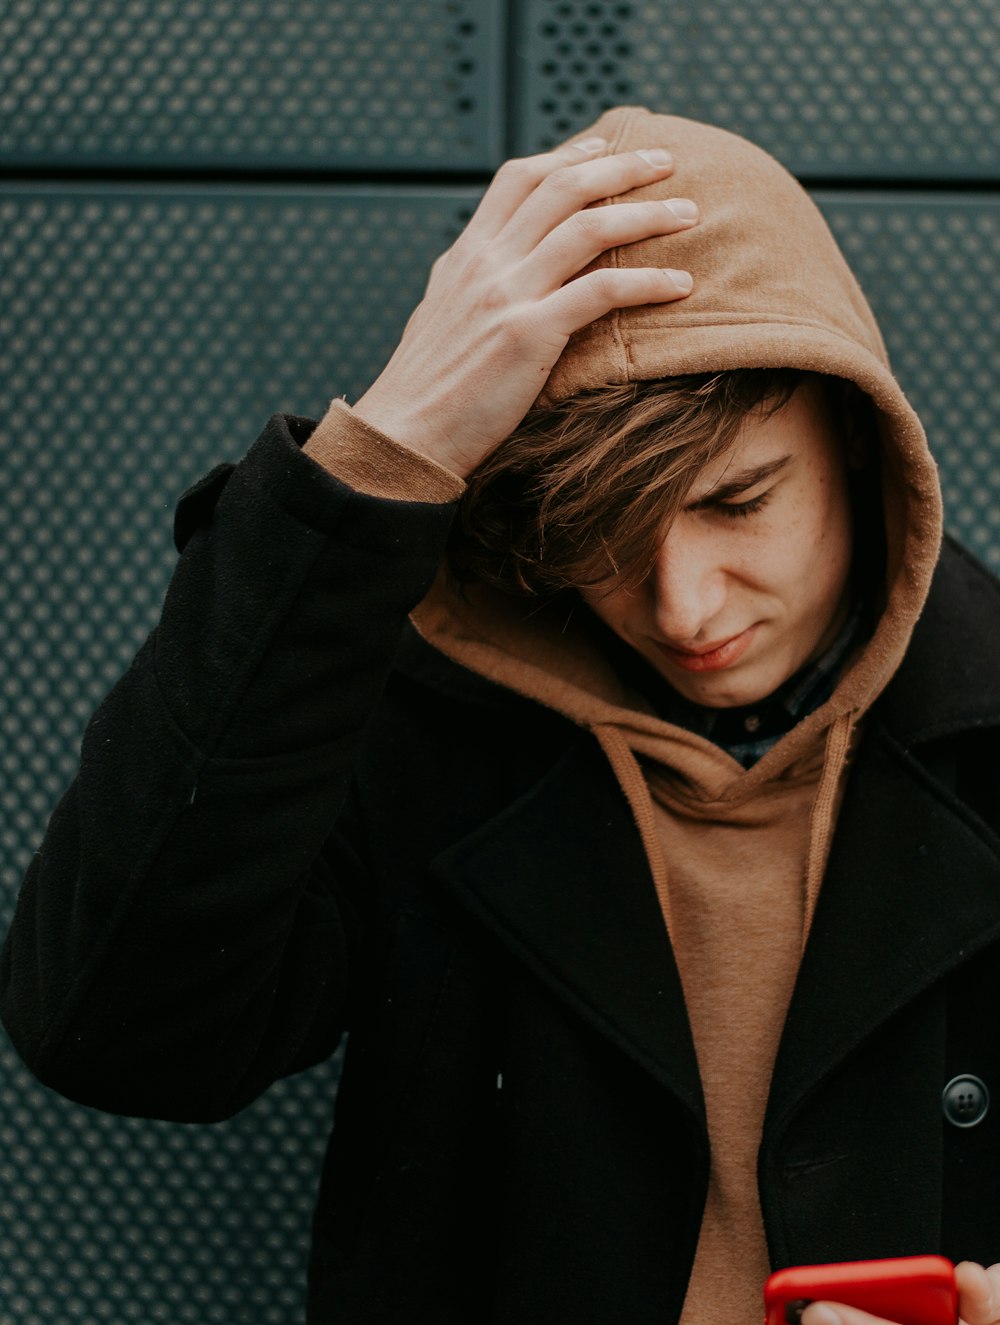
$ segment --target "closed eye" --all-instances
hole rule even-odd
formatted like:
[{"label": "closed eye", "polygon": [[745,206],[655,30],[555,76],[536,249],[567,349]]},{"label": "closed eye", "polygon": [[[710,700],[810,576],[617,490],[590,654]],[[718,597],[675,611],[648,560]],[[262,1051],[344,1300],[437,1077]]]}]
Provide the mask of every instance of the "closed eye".
[{"label": "closed eye", "polygon": [[739,503],[729,502],[718,502],[714,508],[729,518],[746,518],[761,510],[770,499],[772,492],[771,488],[753,498]]},{"label": "closed eye", "polygon": [[687,505],[688,510],[725,509],[744,515],[753,514],[769,497],[770,489],[756,497],[742,502],[732,500],[758,488],[763,484],[779,475],[778,483],[782,482],[782,473],[793,459],[792,454],[786,454],[766,463],[735,474],[724,475],[723,480]]}]

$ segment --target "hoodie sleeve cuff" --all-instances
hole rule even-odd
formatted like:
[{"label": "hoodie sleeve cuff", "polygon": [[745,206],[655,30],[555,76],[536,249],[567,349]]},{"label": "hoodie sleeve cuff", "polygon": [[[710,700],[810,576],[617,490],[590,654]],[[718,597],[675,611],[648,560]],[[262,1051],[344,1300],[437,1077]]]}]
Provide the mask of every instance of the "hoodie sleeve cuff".
[{"label": "hoodie sleeve cuff", "polygon": [[361,419],[342,398],[334,400],[302,450],[336,478],[358,492],[374,497],[432,503],[456,501],[466,489],[463,480],[444,467],[393,440]]}]

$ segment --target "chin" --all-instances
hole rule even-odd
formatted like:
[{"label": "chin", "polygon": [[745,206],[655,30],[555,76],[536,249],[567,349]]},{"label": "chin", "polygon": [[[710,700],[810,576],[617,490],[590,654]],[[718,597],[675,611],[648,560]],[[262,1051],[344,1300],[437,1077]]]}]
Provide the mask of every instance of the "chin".
[{"label": "chin", "polygon": [[764,700],[771,690],[761,691],[757,689],[745,691],[736,691],[730,690],[723,692],[707,687],[700,693],[696,693],[694,688],[687,687],[683,689],[675,686],[684,697],[705,708],[740,708]]},{"label": "chin", "polygon": [[672,672],[666,678],[676,691],[687,699],[704,707],[713,708],[739,708],[763,701],[778,688],[786,677],[784,673],[776,673],[773,677],[761,674],[757,669],[743,677],[738,676],[735,669],[731,676],[722,672],[694,677],[686,673],[677,674]]}]

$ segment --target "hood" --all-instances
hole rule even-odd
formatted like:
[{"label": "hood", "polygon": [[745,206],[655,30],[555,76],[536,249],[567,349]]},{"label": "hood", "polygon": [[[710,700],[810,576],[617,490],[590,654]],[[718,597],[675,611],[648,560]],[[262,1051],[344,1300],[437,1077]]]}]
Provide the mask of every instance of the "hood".
[{"label": "hood", "polygon": [[702,219],[691,230],[610,250],[598,265],[687,267],[694,275],[694,293],[679,302],[613,311],[572,336],[539,399],[550,402],[600,385],[746,367],[792,367],[854,381],[874,402],[879,430],[887,560],[883,611],[869,645],[842,677],[834,696],[746,772],[694,735],[670,728],[628,693],[562,608],[543,607],[476,585],[460,599],[443,574],[413,619],[428,641],[469,668],[564,712],[584,726],[625,728],[632,749],[683,771],[710,800],[738,795],[816,751],[820,734],[839,716],[861,714],[882,690],[899,664],[926,596],[942,536],[938,477],[919,421],[890,370],[885,347],[870,307],[817,207],[791,174],[763,150],[726,130],[637,108],[618,108],[603,115],[588,131],[608,138],[612,152],[661,146],[671,150],[676,166],[669,179],[605,203],[687,195],[697,201]]}]

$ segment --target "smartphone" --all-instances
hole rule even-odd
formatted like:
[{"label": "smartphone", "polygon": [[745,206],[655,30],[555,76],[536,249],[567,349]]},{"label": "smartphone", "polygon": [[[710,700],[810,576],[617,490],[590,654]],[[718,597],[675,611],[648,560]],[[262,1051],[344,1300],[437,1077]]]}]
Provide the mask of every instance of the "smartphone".
[{"label": "smartphone", "polygon": [[957,1325],[957,1293],[952,1262],[937,1254],[909,1257],[791,1267],[772,1273],[764,1284],[765,1325],[798,1325],[802,1313],[812,1300],[823,1300],[844,1303],[900,1325]]}]

